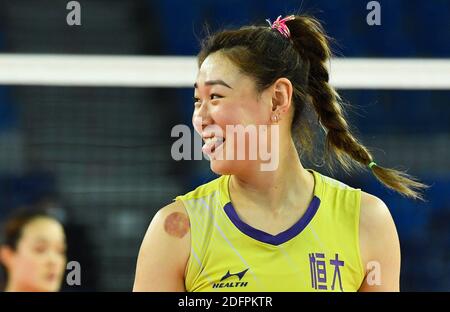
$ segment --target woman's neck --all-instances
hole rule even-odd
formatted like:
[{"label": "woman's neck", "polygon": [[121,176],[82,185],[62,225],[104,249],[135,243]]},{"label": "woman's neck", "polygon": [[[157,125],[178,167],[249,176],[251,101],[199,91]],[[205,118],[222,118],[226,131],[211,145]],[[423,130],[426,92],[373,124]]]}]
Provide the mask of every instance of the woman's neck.
[{"label": "woman's neck", "polygon": [[293,142],[289,142],[286,147],[280,158],[279,165],[276,170],[270,171],[250,170],[239,175],[232,175],[230,182],[230,195],[232,199],[243,200],[251,206],[260,207],[271,211],[276,214],[289,207],[294,207],[301,197],[308,203],[312,198],[314,186],[314,176],[304,168],[301,163]]}]

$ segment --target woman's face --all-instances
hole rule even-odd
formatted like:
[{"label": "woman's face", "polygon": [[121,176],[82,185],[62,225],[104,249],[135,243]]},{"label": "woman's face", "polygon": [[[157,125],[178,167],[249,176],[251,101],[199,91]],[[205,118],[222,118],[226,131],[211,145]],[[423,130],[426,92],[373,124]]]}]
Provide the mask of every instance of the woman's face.
[{"label": "woman's face", "polygon": [[[201,65],[196,80],[194,97],[196,98],[193,119],[194,128],[204,140],[203,152],[208,155],[211,160],[211,169],[218,174],[235,174],[239,171],[249,169],[260,161],[250,157],[251,148],[250,139],[258,140],[259,125],[269,125],[271,114],[271,104],[270,97],[264,91],[258,95],[253,79],[239,72],[238,68],[226,57],[219,51],[208,56]],[[256,137],[250,138],[250,132],[245,135],[245,155],[244,160],[238,160],[238,153],[242,148],[238,146],[238,138],[234,135],[233,144],[227,144],[227,126],[236,126],[236,125],[257,127]],[[221,134],[214,133],[210,130],[219,129]],[[254,155],[258,156],[258,151],[253,151]],[[207,138],[212,138],[211,143]]]},{"label": "woman's face", "polygon": [[40,217],[33,220],[24,227],[21,237],[8,265],[8,277],[17,289],[21,289],[24,291],[36,291],[53,292],[59,290],[66,267],[66,251],[65,236],[63,228],[60,223],[50,218]]}]

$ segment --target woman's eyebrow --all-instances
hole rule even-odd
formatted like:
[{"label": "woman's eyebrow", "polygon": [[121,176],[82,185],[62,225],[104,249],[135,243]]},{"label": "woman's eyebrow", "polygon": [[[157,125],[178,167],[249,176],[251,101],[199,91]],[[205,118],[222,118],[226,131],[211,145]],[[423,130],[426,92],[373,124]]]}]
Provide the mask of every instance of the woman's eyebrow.
[{"label": "woman's eyebrow", "polygon": [[[233,88],[227,84],[227,83],[222,80],[218,79],[219,80],[213,80],[207,81],[203,84],[206,86],[216,85],[217,84],[222,85],[231,89]],[[194,84],[194,88],[198,88],[198,86],[197,82],[195,83]]]}]

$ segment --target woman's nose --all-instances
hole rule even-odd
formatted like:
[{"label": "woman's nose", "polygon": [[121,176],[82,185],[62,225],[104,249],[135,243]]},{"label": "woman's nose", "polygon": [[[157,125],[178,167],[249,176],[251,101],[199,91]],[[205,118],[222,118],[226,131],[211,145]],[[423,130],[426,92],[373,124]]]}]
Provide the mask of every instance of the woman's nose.
[{"label": "woman's nose", "polygon": [[212,119],[209,113],[209,111],[207,107],[208,103],[204,103],[196,113],[194,113],[193,120],[193,124],[195,129],[199,132],[201,132],[204,128],[212,123]]}]

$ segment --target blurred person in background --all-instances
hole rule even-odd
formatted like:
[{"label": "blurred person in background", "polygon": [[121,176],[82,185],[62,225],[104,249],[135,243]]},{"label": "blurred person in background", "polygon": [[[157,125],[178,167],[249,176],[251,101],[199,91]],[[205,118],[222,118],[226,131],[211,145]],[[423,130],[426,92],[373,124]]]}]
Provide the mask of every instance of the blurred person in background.
[{"label": "blurred person in background", "polygon": [[5,271],[5,281],[3,281],[2,290],[9,292],[55,292],[60,290],[66,267],[66,241],[65,232],[63,226],[57,218],[45,210],[31,209],[20,211],[7,219],[2,229],[2,239],[0,247],[0,263]]}]

